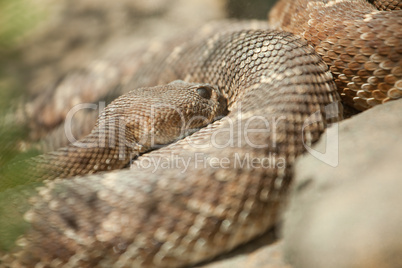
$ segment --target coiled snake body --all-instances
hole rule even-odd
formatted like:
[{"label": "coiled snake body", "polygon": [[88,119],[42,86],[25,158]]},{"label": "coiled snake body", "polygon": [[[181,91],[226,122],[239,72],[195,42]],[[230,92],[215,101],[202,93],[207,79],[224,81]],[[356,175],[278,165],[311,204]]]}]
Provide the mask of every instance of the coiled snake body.
[{"label": "coiled snake body", "polygon": [[[228,116],[173,144],[141,156],[132,163],[131,169],[49,181],[33,195],[25,217],[29,224],[10,252],[3,254],[0,266],[23,267],[111,267],[173,267],[191,264],[213,257],[251,239],[274,225],[292,175],[292,166],[296,157],[317,140],[328,124],[341,119],[339,107],[340,96],[357,109],[363,109],[381,102],[400,97],[402,58],[401,11],[379,12],[363,1],[298,1],[297,6],[290,6],[290,1],[282,1],[272,13],[291,9],[294,20],[282,15],[282,25],[288,30],[301,26],[297,33],[308,40],[286,32],[267,29],[261,22],[246,22],[212,25],[199,30],[200,34],[172,50],[165,51],[137,73],[127,88],[166,84],[179,79],[186,82],[207,83],[217,87],[227,101]],[[18,196],[13,188],[0,194],[1,204]],[[357,6],[363,11],[348,21],[346,14]],[[334,74],[337,88],[325,62],[329,64]],[[378,28],[382,37],[373,39]],[[351,27],[355,27],[358,34],[352,33]],[[392,26],[388,19],[400,26]]]}]

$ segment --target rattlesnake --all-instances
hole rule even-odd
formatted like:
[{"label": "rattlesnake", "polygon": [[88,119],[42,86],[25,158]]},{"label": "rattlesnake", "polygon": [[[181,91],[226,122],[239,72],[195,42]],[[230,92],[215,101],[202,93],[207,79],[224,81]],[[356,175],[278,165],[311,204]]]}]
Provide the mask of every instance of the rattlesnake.
[{"label": "rattlesnake", "polygon": [[[261,23],[244,22],[212,25],[199,30],[200,34],[171,50],[162,52],[135,74],[127,89],[166,83],[179,79],[188,82],[207,83],[217,87],[227,102],[228,116],[173,144],[141,156],[132,163],[131,169],[47,182],[36,194],[32,187],[9,189],[0,194],[0,204],[17,200],[22,212],[29,210],[24,216],[30,225],[22,225],[26,230],[10,253],[3,254],[1,266],[22,267],[58,267],[63,264],[67,267],[171,267],[187,265],[213,257],[251,239],[274,225],[292,175],[292,164],[305,148],[317,140],[328,124],[341,119],[339,107],[339,92],[344,101],[361,110],[381,102],[400,97],[401,77],[401,11],[379,12],[363,1],[300,1],[294,10],[291,1],[282,1],[272,13],[289,9],[294,16],[292,20],[282,17],[284,28],[289,30],[297,24],[305,29],[295,32],[308,40],[286,32],[268,29]],[[14,223],[19,216],[11,214],[3,222]],[[330,67],[335,76],[335,83],[326,65],[316,51]],[[27,205],[25,195],[31,196],[32,205]],[[399,27],[392,26],[386,19],[396,22]],[[333,18],[339,23],[322,21]],[[350,20],[345,14],[353,10]],[[358,16],[354,11],[359,6]],[[318,16],[309,17],[309,12]],[[376,34],[382,38],[373,39]]]}]

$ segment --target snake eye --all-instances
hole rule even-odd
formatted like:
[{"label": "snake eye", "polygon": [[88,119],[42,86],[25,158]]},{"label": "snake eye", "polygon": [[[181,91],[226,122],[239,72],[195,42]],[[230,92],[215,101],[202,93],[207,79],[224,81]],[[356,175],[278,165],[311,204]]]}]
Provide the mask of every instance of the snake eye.
[{"label": "snake eye", "polygon": [[210,99],[212,95],[212,91],[211,87],[208,87],[205,86],[197,88],[197,93],[202,97],[206,99]]}]

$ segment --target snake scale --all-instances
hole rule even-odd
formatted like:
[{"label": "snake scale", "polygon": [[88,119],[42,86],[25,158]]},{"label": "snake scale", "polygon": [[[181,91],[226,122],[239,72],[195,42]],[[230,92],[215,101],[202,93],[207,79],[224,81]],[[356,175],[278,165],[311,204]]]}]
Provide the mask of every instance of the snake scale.
[{"label": "snake scale", "polygon": [[[198,30],[198,34],[173,48],[161,52],[139,70],[126,87],[127,91],[137,88],[168,84],[175,80],[182,80],[186,83],[203,83],[217,88],[227,103],[228,115],[187,137],[169,145],[134,158],[130,168],[91,175],[79,175],[69,179],[56,178],[48,181],[40,188],[19,186],[0,193],[0,204],[10,203],[12,207],[0,223],[12,225],[24,214],[21,235],[12,247],[1,253],[0,267],[178,267],[192,264],[211,258],[251,239],[273,226],[278,221],[278,212],[286,197],[286,193],[292,177],[292,166],[297,156],[318,139],[328,125],[341,119],[340,100],[360,110],[401,97],[402,83],[402,11],[378,11],[370,4],[362,0],[348,1],[300,1],[281,0],[271,12],[271,26],[284,29],[272,30],[261,22],[225,22],[210,25]],[[388,1],[397,8],[402,6],[399,1]],[[109,164],[107,155],[99,158]],[[159,163],[158,169],[150,163]],[[81,167],[84,173],[92,173]]]}]

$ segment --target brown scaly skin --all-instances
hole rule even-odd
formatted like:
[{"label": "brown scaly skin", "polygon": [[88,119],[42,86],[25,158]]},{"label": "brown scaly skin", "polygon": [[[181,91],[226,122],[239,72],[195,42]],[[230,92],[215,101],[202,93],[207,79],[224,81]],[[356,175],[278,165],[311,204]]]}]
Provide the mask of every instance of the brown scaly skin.
[{"label": "brown scaly skin", "polygon": [[369,2],[375,5],[377,9],[382,10],[401,10],[402,8],[402,1],[398,0],[370,0]]},{"label": "brown scaly skin", "polygon": [[[166,83],[175,79],[215,84],[227,99],[231,111],[227,119],[213,124],[207,128],[173,145],[140,157],[134,164],[133,170],[126,170],[91,176],[50,182],[33,198],[33,204],[25,217],[30,226],[9,254],[4,254],[2,265],[6,267],[59,267],[62,263],[67,267],[173,267],[186,265],[213,257],[251,239],[276,223],[279,206],[283,203],[286,191],[292,176],[292,165],[295,158],[304,151],[303,142],[312,143],[318,139],[328,122],[339,119],[338,115],[326,121],[326,116],[334,115],[336,105],[324,113],[326,105],[338,102],[339,97],[325,65],[306,42],[290,34],[271,31],[232,31],[213,33],[200,39],[190,40],[178,49],[168,51],[154,62],[144,66],[133,80],[133,84]],[[135,167],[136,162],[168,159],[168,163],[174,163],[174,155],[194,161],[196,152],[219,159],[227,158],[232,161],[225,165],[205,168],[193,164],[186,169],[166,168],[153,170],[142,165]],[[243,159],[248,156],[258,158],[269,157],[279,163],[283,160],[284,165],[240,167],[233,159]],[[260,129],[266,126],[259,121],[250,122],[253,115],[268,121],[281,118],[275,128],[275,135],[269,131],[262,131],[245,134],[244,130],[246,123]],[[222,132],[215,136],[218,145],[233,141],[232,145],[221,149],[216,146],[200,149],[189,146],[186,142],[191,141],[209,145],[213,130],[231,129],[240,131]],[[307,126],[302,139],[303,126],[315,111],[319,111],[325,119]],[[19,197],[16,193],[5,192],[0,198],[13,197]]]},{"label": "brown scaly skin", "polygon": [[[370,4],[364,0],[348,1],[284,0],[271,10],[269,17],[270,26],[288,31],[301,36],[312,44],[330,67],[343,101],[361,111],[384,102],[402,97],[402,10],[386,11],[378,11]],[[397,3],[401,7],[401,1],[393,1]]]}]

